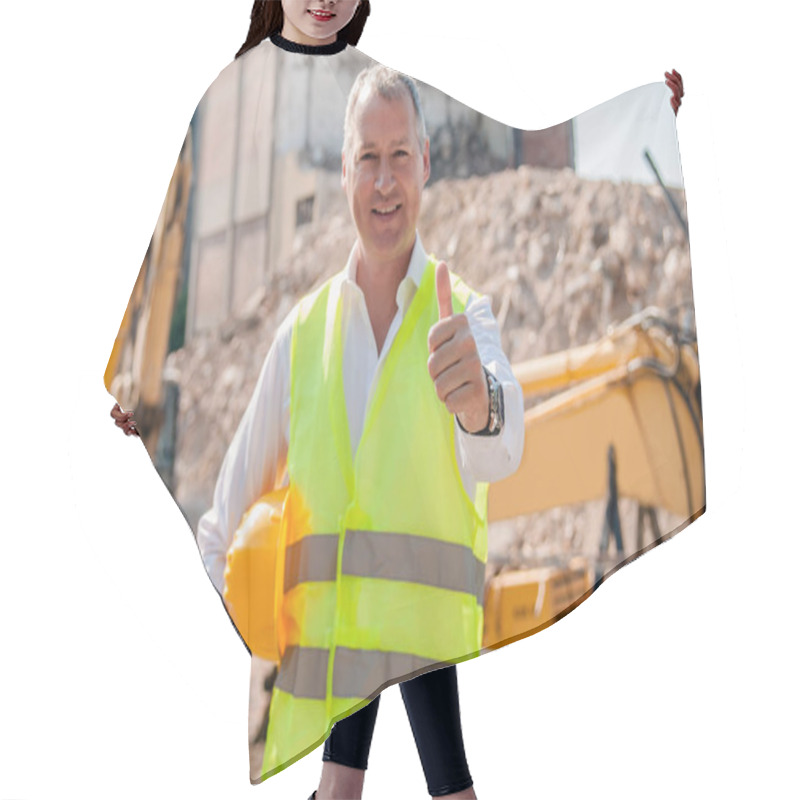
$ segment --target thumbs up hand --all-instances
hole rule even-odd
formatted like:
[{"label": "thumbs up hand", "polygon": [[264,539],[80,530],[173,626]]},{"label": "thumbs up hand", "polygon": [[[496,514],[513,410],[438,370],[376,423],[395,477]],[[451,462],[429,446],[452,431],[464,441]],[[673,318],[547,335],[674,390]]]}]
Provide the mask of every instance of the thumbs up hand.
[{"label": "thumbs up hand", "polygon": [[438,262],[435,274],[439,316],[440,320],[453,316],[451,284],[449,271],[445,262]]},{"label": "thumbs up hand", "polygon": [[431,327],[428,337],[429,356],[428,369],[438,396],[450,413],[457,415],[460,423],[467,432],[474,433],[486,427],[489,416],[489,403],[488,386],[475,341],[465,314],[453,315],[450,275],[445,261],[436,266],[436,284],[439,313],[439,321]]}]

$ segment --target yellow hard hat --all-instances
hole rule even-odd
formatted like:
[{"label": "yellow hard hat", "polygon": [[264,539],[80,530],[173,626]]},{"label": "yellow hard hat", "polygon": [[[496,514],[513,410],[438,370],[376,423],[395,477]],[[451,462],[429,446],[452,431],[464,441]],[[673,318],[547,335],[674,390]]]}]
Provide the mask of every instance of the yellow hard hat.
[{"label": "yellow hard hat", "polygon": [[279,635],[280,603],[283,593],[284,545],[281,541],[281,523],[287,488],[282,488],[262,495],[244,514],[228,551],[224,579],[223,598],[237,628],[253,654],[276,663],[280,661]]}]

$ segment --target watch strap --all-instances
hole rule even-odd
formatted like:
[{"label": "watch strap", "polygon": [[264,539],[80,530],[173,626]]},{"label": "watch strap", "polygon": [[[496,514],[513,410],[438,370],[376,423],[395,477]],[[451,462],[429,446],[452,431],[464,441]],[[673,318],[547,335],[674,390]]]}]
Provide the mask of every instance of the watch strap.
[{"label": "watch strap", "polygon": [[481,430],[471,433],[465,430],[456,416],[457,423],[462,430],[470,435],[481,436],[498,436],[502,430],[504,422],[504,399],[502,386],[495,376],[483,365],[489,389],[489,414],[487,425]]}]

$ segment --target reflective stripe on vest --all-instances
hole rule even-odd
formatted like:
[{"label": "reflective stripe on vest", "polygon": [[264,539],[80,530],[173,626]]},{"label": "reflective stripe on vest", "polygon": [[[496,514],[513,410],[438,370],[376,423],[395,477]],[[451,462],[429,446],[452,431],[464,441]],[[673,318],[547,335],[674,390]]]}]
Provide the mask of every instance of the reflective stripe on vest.
[{"label": "reflective stripe on vest", "polygon": [[[439,662],[406,653],[389,652],[338,647],[335,651],[335,661],[333,673],[333,696],[339,698],[364,698],[384,688],[387,675],[402,675],[409,676],[435,667]],[[276,683],[277,688],[298,698],[325,700],[329,653],[325,648],[289,647],[286,651]]]},{"label": "reflective stripe on vest", "polygon": [[[473,595],[480,606],[483,602],[485,564],[476,558],[471,548],[464,545],[405,534],[363,530],[346,530],[341,570],[342,574],[418,583]],[[336,569],[339,534],[318,534],[305,537],[287,547],[283,591],[288,592],[301,582],[332,581],[336,580]]]}]

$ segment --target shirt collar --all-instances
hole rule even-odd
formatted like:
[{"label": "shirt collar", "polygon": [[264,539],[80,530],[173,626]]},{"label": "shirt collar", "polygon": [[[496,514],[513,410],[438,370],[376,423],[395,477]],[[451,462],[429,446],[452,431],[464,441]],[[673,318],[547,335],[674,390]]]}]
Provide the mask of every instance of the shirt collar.
[{"label": "shirt collar", "polygon": [[[396,302],[404,314],[421,282],[428,260],[428,255],[425,250],[418,232],[417,232],[406,275],[399,284],[396,297]],[[343,275],[343,283],[361,291],[356,282],[356,260],[358,245],[357,241],[351,250]]]}]

